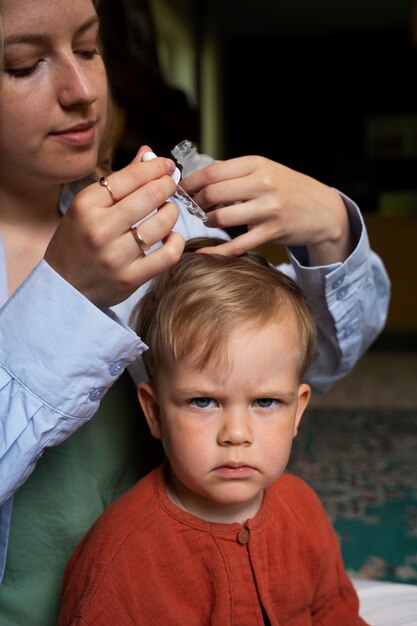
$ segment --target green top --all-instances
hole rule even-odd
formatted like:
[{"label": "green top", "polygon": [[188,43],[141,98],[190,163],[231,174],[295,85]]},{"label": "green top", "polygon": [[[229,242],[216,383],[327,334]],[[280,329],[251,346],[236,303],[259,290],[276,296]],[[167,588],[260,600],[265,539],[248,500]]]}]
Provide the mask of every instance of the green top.
[{"label": "green top", "polygon": [[151,437],[137,401],[136,390],[128,373],[124,372],[103,399],[97,414],[60,446],[47,449],[30,477],[14,496],[13,511],[5,576],[0,589],[0,625],[5,626],[56,626],[62,577],[66,562],[84,534],[106,507],[161,461],[163,454],[159,443]]}]

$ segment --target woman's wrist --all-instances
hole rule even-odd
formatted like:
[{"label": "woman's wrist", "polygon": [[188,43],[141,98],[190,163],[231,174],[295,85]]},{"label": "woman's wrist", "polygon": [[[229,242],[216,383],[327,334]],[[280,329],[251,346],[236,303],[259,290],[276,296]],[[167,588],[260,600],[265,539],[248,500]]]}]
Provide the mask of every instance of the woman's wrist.
[{"label": "woman's wrist", "polygon": [[319,266],[328,265],[339,262],[344,262],[352,252],[354,247],[347,209],[343,199],[335,189],[327,188],[328,196],[326,200],[329,207],[328,211],[333,218],[321,241],[306,246],[310,266]]}]

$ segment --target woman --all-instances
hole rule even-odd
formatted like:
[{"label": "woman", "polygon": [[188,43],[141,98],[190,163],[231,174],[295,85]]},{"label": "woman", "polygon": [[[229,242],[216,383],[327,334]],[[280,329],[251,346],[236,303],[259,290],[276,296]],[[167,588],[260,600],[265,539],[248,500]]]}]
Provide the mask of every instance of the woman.
[{"label": "woman", "polygon": [[[0,592],[0,622],[10,624],[54,624],[62,572],[68,554],[103,508],[149,469],[149,459],[136,457],[128,445],[139,435],[135,405],[129,405],[130,383],[123,371],[136,364],[145,346],[127,325],[130,311],[146,281],[178,260],[186,237],[219,234],[218,227],[248,224],[248,231],[217,251],[234,255],[270,240],[294,247],[290,265],[282,268],[300,283],[310,301],[319,329],[319,346],[308,379],[314,388],[323,390],[349,370],[385,324],[390,285],[381,261],[370,251],[362,219],[354,204],[327,186],[261,157],[245,157],[215,164],[192,175],[183,185],[204,208],[232,204],[212,211],[206,226],[167,200],[175,191],[172,160],[161,158],[142,163],[140,158],[149,147],[143,146],[131,164],[99,182],[93,177],[108,122],[107,81],[98,45],[98,20],[92,0],[0,0],[4,55],[0,87],[0,499],[0,566],[3,571],[9,543],[7,566]],[[143,219],[137,231],[130,227]],[[145,254],[143,241],[152,248]]]}]

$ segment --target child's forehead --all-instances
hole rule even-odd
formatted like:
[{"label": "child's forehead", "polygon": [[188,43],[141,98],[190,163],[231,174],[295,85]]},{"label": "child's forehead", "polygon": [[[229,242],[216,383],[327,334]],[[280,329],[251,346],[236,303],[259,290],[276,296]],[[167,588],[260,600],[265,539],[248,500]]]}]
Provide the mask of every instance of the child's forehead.
[{"label": "child's forehead", "polygon": [[242,388],[248,393],[267,393],[278,384],[287,388],[299,381],[299,333],[294,324],[284,322],[267,324],[261,327],[243,325],[226,337],[223,345],[217,343],[215,351],[207,356],[203,346],[177,359],[173,357],[164,363],[160,372],[158,389],[160,393],[184,393],[185,388],[189,394],[191,388],[194,393],[204,395],[215,393],[242,394]]},{"label": "child's forehead", "polygon": [[[210,331],[213,335],[217,343],[227,347],[233,337],[235,343],[246,343],[249,338],[256,337],[264,333],[266,329],[273,329],[277,336],[288,331],[289,326],[294,327],[298,324],[294,313],[289,309],[285,313],[282,311],[270,320],[257,317],[231,319],[229,323],[222,328],[216,324],[214,319],[212,323],[212,328]],[[195,344],[191,349],[191,353],[198,353],[203,349],[207,339],[207,330],[209,325],[201,327],[201,337],[195,339]]]},{"label": "child's forehead", "polygon": [[208,355],[207,350],[207,336],[196,337],[194,342],[189,351],[176,361],[172,361],[172,366],[177,366],[182,363],[192,364],[192,366],[202,370],[208,367],[215,367],[230,368],[232,359],[239,358],[239,354],[245,353],[247,346],[255,347],[266,333],[268,337],[268,347],[278,346],[284,337],[289,349],[297,349],[300,341],[300,333],[295,314],[289,310],[288,314],[268,322],[257,320],[243,320],[236,323],[225,333],[215,334],[215,341]]}]

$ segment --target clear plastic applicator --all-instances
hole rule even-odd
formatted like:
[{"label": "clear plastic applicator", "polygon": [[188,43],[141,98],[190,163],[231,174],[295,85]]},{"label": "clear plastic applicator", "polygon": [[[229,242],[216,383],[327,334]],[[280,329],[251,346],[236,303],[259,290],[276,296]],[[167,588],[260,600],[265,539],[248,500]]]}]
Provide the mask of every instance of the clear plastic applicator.
[{"label": "clear plastic applicator", "polygon": [[[207,222],[207,215],[183,188],[178,184],[181,177],[181,173],[177,166],[171,177],[177,185],[177,189],[173,196],[177,200],[185,207],[190,214],[195,216],[204,222]],[[144,161],[150,161],[158,156],[149,150],[142,155],[141,160]]]}]

